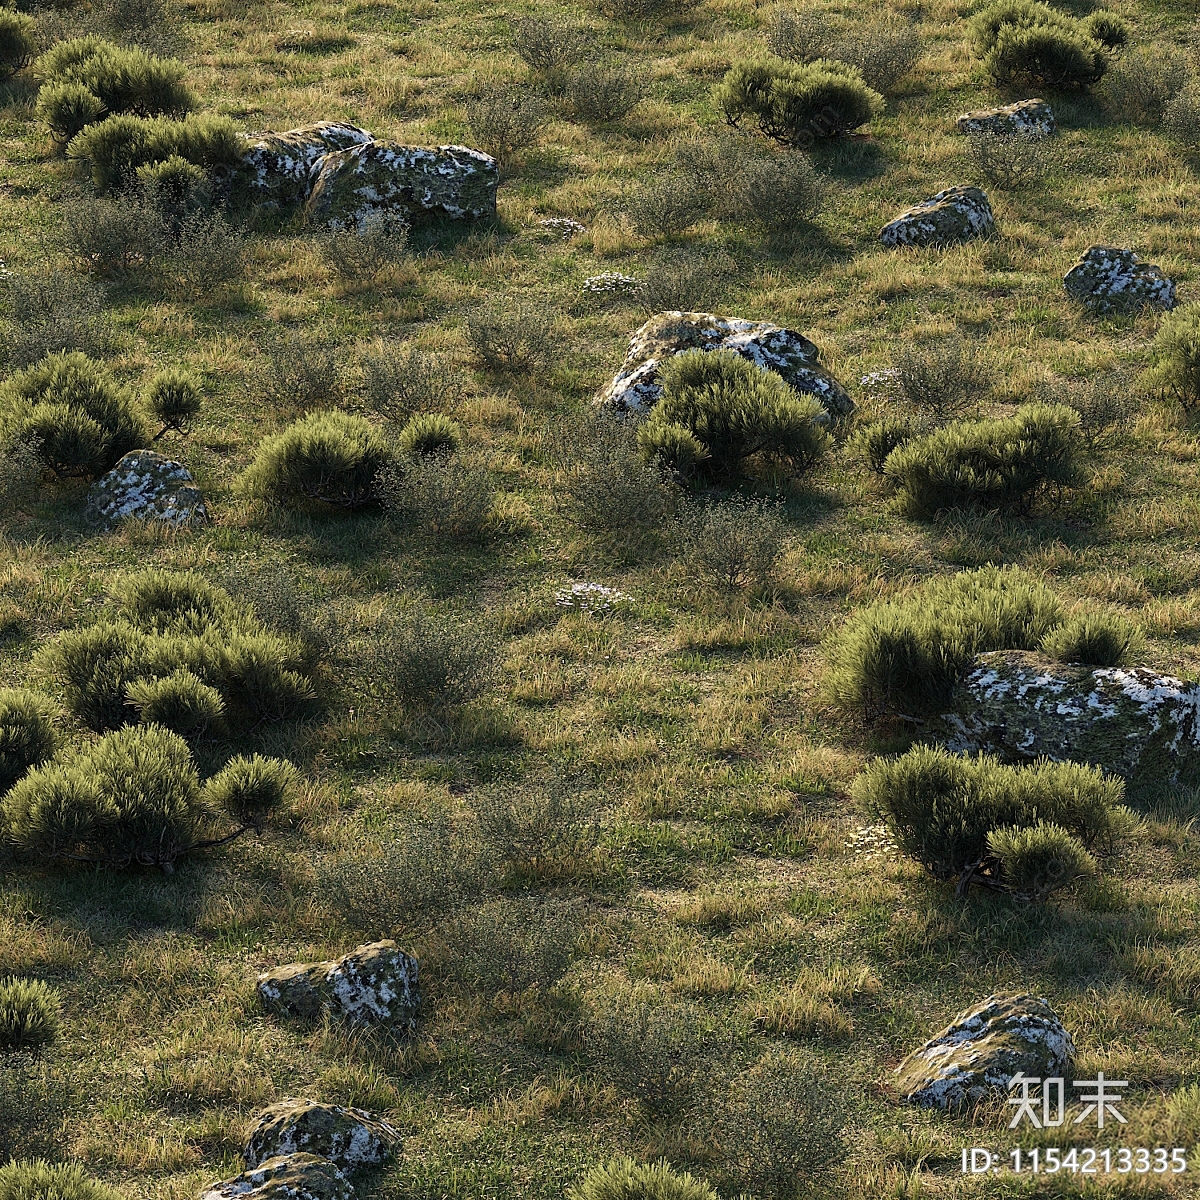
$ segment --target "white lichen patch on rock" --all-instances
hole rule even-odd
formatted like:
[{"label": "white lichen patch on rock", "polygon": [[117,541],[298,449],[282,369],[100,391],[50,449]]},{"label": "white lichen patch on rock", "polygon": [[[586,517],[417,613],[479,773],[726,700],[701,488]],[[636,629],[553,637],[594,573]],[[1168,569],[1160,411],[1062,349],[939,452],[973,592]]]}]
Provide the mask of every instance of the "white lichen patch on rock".
[{"label": "white lichen patch on rock", "polygon": [[1151,306],[1170,311],[1176,304],[1176,286],[1158,266],[1145,262],[1131,249],[1099,245],[1093,245],[1086,250],[1081,258],[1064,276],[1064,285],[1068,295],[1093,311],[1131,310]]},{"label": "white lichen patch on rock", "polygon": [[110,525],[126,518],[157,521],[174,526],[200,525],[208,520],[207,508],[191,474],[182,464],[153,451],[137,450],[124,455],[115,467],[94,483],[88,493],[87,508],[94,517]]},{"label": "white lichen patch on rock", "polygon": [[668,311],[654,315],[632,335],[626,359],[618,373],[596,396],[595,404],[622,416],[643,416],[649,413],[661,395],[659,373],[662,362],[674,355],[695,349],[734,351],[756,365],[779,374],[796,391],[814,396],[825,408],[825,419],[843,419],[852,413],[855,405],[846,390],[820,366],[818,348],[800,333],[770,323],[696,312]]},{"label": "white lichen patch on rock", "polygon": [[1027,651],[998,651],[980,655],[956,686],[949,712],[942,717],[948,749],[968,753],[986,751],[1014,761],[1045,757],[1090,763],[1125,777],[1171,781],[1192,777],[1200,764],[1200,686],[1144,668],[1101,668],[1049,662]]},{"label": "white lichen patch on rock", "polygon": [[956,122],[958,132],[966,134],[990,133],[1028,137],[1045,137],[1053,134],[1057,128],[1051,105],[1039,98],[1034,98],[995,108],[973,111],[960,115]]},{"label": "white lichen patch on rock", "polygon": [[309,1100],[288,1098],[271,1105],[259,1114],[244,1152],[247,1163],[253,1168],[279,1156],[302,1153],[325,1159],[346,1171],[384,1162],[396,1152],[402,1142],[399,1132],[386,1121],[363,1110]]},{"label": "white lichen patch on rock", "polygon": [[978,188],[957,186],[947,189],[901,213],[882,229],[880,236],[885,247],[944,245],[996,233],[996,224],[990,204],[984,192]]},{"label": "white lichen patch on rock", "polygon": [[309,1153],[294,1153],[271,1157],[233,1178],[213,1184],[202,1192],[200,1200],[351,1200],[353,1189],[344,1172],[329,1159]]},{"label": "white lichen patch on rock", "polygon": [[1039,1078],[1066,1076],[1076,1053],[1073,1039],[1047,1002],[1030,994],[992,994],[976,1006],[959,1014],[948,1026],[906,1057],[894,1072],[903,1100],[924,1107],[954,1112],[993,1096],[1003,1096],[1016,1073]]},{"label": "white lichen patch on rock", "polygon": [[245,145],[242,164],[233,172],[232,186],[236,197],[243,197],[254,205],[284,209],[299,207],[308,199],[315,167],[326,154],[373,142],[373,135],[365,129],[345,122],[319,122],[312,125],[281,132],[262,132],[242,135]]}]

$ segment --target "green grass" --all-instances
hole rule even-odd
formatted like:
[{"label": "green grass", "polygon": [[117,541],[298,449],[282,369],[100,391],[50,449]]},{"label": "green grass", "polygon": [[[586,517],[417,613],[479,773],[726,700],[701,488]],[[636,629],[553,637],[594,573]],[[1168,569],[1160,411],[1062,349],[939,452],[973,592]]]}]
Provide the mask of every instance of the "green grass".
[{"label": "green grass", "polygon": [[[908,861],[847,847],[861,825],[847,785],[870,755],[904,748],[905,734],[829,710],[822,693],[822,640],[850,611],[930,576],[991,562],[1021,564],[1063,597],[1112,605],[1144,636],[1143,661],[1181,675],[1200,675],[1200,438],[1175,408],[1147,397],[1137,424],[1088,463],[1091,485],[1030,520],[969,513],[916,523],[893,514],[867,472],[837,451],[787,493],[787,549],[769,586],[732,592],[706,584],[670,546],[628,562],[574,528],[552,501],[543,427],[573,414],[615,369],[641,316],[633,306],[588,307],[579,284],[604,269],[639,274],[658,250],[619,221],[620,193],[670,156],[673,142],[718,128],[710,91],[731,60],[760,47],[765,12],[746,0],[711,0],[665,22],[609,22],[581,9],[603,47],[631,55],[651,79],[651,95],[625,121],[590,129],[556,117],[503,183],[495,225],[416,236],[415,272],[359,290],[337,280],[305,230],[267,221],[253,236],[245,280],[192,297],[135,275],[110,286],[114,373],[136,387],[167,366],[192,372],[206,399],[189,435],[155,443],[193,469],[215,518],[199,532],[95,531],[83,517],[81,485],[46,487],[31,512],[6,514],[0,553],[0,685],[27,685],[34,650],[56,632],[93,618],[115,579],[146,566],[198,571],[216,581],[281,570],[349,650],[318,720],[255,731],[256,749],[293,758],[307,782],[291,816],[266,835],[181,864],[173,877],[0,862],[0,971],[43,979],[62,993],[60,1040],[46,1055],[69,1120],[49,1145],[132,1198],[179,1200],[236,1171],[249,1117],[269,1098],[304,1094],[388,1113],[408,1135],[403,1159],[363,1183],[363,1193],[402,1200],[557,1198],[596,1164],[622,1154],[669,1161],[738,1195],[709,1133],[730,1081],[778,1041],[806,1048],[850,1099],[850,1152],[820,1186],[835,1197],[1076,1195],[1073,1185],[959,1179],[961,1146],[1014,1144],[994,1116],[954,1120],[900,1108],[886,1094],[890,1067],[962,1007],[1003,986],[1046,994],[1074,1033],[1083,1071],[1131,1080],[1124,1144],[1174,1144],[1164,1096],[1197,1078],[1199,805],[1193,795],[1148,796],[1145,824],[1103,875],[1046,909],[975,893],[963,903]],[[1045,184],[992,196],[1000,236],[943,251],[885,252],[877,230],[900,209],[950,184],[975,181],[952,115],[1001,100],[964,49],[966,3],[929,0],[922,12],[928,53],[865,140],[815,154],[834,182],[815,229],[772,239],[734,224],[700,223],[682,242],[725,249],[739,264],[718,309],[805,331],[843,383],[890,364],[898,338],[922,341],[958,331],[987,350],[1000,381],[989,415],[1007,416],[1043,376],[1147,365],[1156,317],[1090,319],[1066,300],[1060,277],[1090,242],[1133,245],[1195,297],[1200,176],[1154,132],[1123,124],[1086,96],[1052,96],[1063,132]],[[255,1006],[253,973],[265,965],[340,954],[376,931],[354,925],[328,884],[353,848],[383,843],[410,812],[447,811],[467,834],[479,799],[504,788],[537,798],[574,779],[600,818],[595,843],[548,865],[523,863],[500,895],[575,906],[575,960],[558,989],[484,995],[454,980],[450,913],[401,913],[391,934],[422,960],[426,1011],[412,1043],[269,1021]],[[276,512],[234,491],[261,438],[302,415],[266,406],[251,387],[260,344],[281,323],[329,343],[346,363],[375,337],[412,338],[468,372],[468,392],[451,414],[505,492],[498,529],[482,544],[437,543],[377,513]],[[531,8],[460,0],[295,5],[196,0],[179,8],[188,81],[205,108],[257,129],[345,119],[407,142],[469,141],[461,100],[475,75],[522,79],[507,21]],[[455,720],[428,722],[377,708],[353,691],[354,646],[384,609],[418,603],[482,622],[500,638],[499,682]],[[650,1119],[586,1050],[587,1000],[632,988],[700,1007],[711,1034],[696,1110]],[[13,272],[48,270],[59,203],[83,190],[32,119],[33,87],[21,77],[3,86],[0,256]],[[466,310],[491,296],[545,302],[562,311],[567,347],[554,367],[531,378],[484,373],[471,361],[463,331]],[[635,597],[631,610],[595,619],[555,609],[552,594],[575,578],[597,579]],[[1191,7],[1119,0],[1138,41],[1182,39]],[[581,219],[590,230],[567,245],[541,236],[537,217]],[[1100,1181],[1088,1195],[1156,1195]]]}]

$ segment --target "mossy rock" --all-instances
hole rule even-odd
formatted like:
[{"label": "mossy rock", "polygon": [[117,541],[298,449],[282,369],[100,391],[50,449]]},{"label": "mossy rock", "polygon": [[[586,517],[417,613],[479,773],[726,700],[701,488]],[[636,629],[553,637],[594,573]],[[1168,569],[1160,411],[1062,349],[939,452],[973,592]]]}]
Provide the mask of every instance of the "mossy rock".
[{"label": "mossy rock", "polygon": [[311,1153],[289,1153],[268,1158],[235,1177],[212,1185],[202,1193],[201,1200],[313,1200],[352,1200],[353,1189],[344,1172],[326,1157]]},{"label": "mossy rock", "polygon": [[1064,285],[1068,296],[1095,312],[1134,311],[1148,306],[1168,310],[1174,308],[1176,300],[1176,286],[1158,266],[1145,262],[1131,249],[1093,244],[1064,276]]},{"label": "mossy rock", "polygon": [[958,117],[956,123],[957,131],[966,134],[976,134],[985,133],[1029,138],[1051,136],[1056,130],[1056,123],[1051,106],[1039,97],[989,109],[972,111]]},{"label": "mossy rock", "polygon": [[266,132],[243,135],[245,147],[242,163],[234,169],[228,182],[231,198],[235,205],[240,201],[254,206],[290,210],[302,206],[309,196],[315,167],[325,155],[373,141],[372,135],[364,129],[345,122],[319,122],[312,125],[281,132]]},{"label": "mossy rock", "polygon": [[271,1105],[259,1114],[245,1150],[246,1161],[252,1168],[290,1154],[315,1155],[328,1160],[345,1171],[386,1162],[400,1148],[400,1133],[385,1121],[363,1110],[304,1099],[288,1098]]},{"label": "mossy rock", "polygon": [[153,451],[137,450],[124,455],[115,467],[94,483],[89,491],[87,505],[89,512],[100,521],[111,525],[125,518],[154,521],[174,526],[193,526],[207,522],[208,514],[205,502],[190,472],[181,464]]},{"label": "mossy rock", "polygon": [[942,246],[996,233],[996,224],[990,204],[984,192],[980,188],[959,186],[947,189],[901,213],[881,231],[881,241],[886,247],[911,246]]}]

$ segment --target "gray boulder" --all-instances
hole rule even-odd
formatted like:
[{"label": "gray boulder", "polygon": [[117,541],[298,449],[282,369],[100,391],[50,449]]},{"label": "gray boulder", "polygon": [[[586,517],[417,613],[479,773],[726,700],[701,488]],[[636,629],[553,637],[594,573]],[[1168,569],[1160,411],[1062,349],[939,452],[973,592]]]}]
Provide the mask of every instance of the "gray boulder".
[{"label": "gray boulder", "polygon": [[1005,1095],[1012,1078],[1018,1073],[1042,1079],[1067,1076],[1076,1052],[1072,1037],[1046,1001],[1029,994],[1000,994],[993,994],[959,1015],[945,1028],[904,1059],[895,1072],[897,1087],[905,1101],[923,1107],[955,1112],[986,1099]]},{"label": "gray boulder", "polygon": [[885,247],[944,245],[993,234],[997,229],[990,203],[980,188],[959,186],[947,189],[901,213],[881,230],[881,241]]},{"label": "gray boulder", "polygon": [[989,133],[1029,137],[1043,137],[1051,135],[1056,131],[1056,122],[1050,105],[1042,99],[1030,99],[1003,106],[989,109],[972,111],[958,116],[956,123],[958,131],[965,134]]},{"label": "gray boulder", "polygon": [[392,1157],[401,1144],[401,1134],[387,1122],[363,1110],[302,1099],[285,1099],[269,1106],[258,1115],[245,1150],[248,1166],[255,1167],[285,1155],[304,1154],[328,1160],[345,1171],[381,1163]]},{"label": "gray boulder", "polygon": [[115,467],[95,482],[88,492],[87,507],[93,517],[110,525],[126,518],[161,522],[171,526],[200,525],[208,520],[207,508],[191,474],[182,464],[150,450],[136,450],[124,455]]},{"label": "gray boulder", "polygon": [[495,159],[479,151],[460,146],[414,147],[388,142],[371,142],[324,155],[316,166],[305,212],[310,222],[334,228],[361,228],[373,214],[399,215],[410,222],[429,217],[449,217],[455,219],[477,219],[495,216],[498,169]]},{"label": "gray boulder", "polygon": [[309,1153],[296,1153],[269,1158],[235,1177],[212,1185],[201,1193],[201,1200],[312,1200],[352,1200],[353,1188],[342,1170],[326,1158]]},{"label": "gray boulder", "polygon": [[610,382],[596,395],[595,405],[621,416],[644,416],[651,410],[661,394],[658,371],[664,359],[692,349],[733,351],[759,366],[774,371],[799,392],[813,395],[824,407],[829,419],[840,420],[854,412],[854,403],[842,385],[820,366],[818,348],[800,333],[768,323],[695,312],[667,311],[653,316],[633,334],[624,364]]},{"label": "gray boulder", "polygon": [[269,970],[258,977],[257,992],[267,1012],[312,1019],[324,1012],[359,1023],[383,1025],[400,1031],[414,1028],[420,1002],[417,961],[397,947],[395,942],[388,940],[361,946],[341,958],[326,962],[290,964]]},{"label": "gray boulder", "polygon": [[1048,662],[1030,651],[998,651],[980,655],[956,687],[948,713],[942,717],[947,747],[958,752],[986,751],[1017,762],[1041,757],[1090,763],[1130,779],[1174,781],[1196,777],[1200,763],[1200,687],[1144,668],[1101,668]]},{"label": "gray boulder", "polygon": [[228,184],[233,202],[241,200],[255,206],[283,209],[297,208],[304,204],[310,193],[314,168],[326,154],[373,142],[373,137],[368,131],[352,124],[339,122],[320,122],[315,124],[286,131],[243,134],[244,150],[242,162],[234,169]]},{"label": "gray boulder", "polygon": [[1096,312],[1137,309],[1148,305],[1170,311],[1176,304],[1176,286],[1158,266],[1144,262],[1132,249],[1098,245],[1092,245],[1064,277],[1064,286],[1070,297]]}]

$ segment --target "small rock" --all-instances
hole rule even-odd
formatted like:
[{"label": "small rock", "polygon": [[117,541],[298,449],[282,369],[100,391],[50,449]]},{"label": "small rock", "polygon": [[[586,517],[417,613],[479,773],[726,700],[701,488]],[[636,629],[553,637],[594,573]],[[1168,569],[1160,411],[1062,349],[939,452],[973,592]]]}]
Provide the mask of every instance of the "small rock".
[{"label": "small rock", "polygon": [[352,1200],[353,1189],[343,1171],[326,1158],[309,1153],[296,1153],[272,1157],[231,1179],[213,1184],[202,1193],[201,1200],[233,1200],[244,1197],[248,1200]]},{"label": "small rock", "polygon": [[301,1153],[329,1160],[338,1167],[349,1170],[385,1162],[401,1145],[401,1134],[385,1121],[363,1110],[322,1103],[306,1099],[285,1099],[269,1106],[260,1113],[245,1149],[246,1162],[252,1167],[279,1160],[279,1156]]},{"label": "small rock", "polygon": [[263,132],[243,135],[245,150],[242,164],[234,169],[227,185],[235,204],[240,197],[257,206],[291,210],[304,204],[309,194],[315,166],[325,154],[372,142],[373,138],[368,131],[352,124],[339,122],[320,122],[312,125],[281,132]]},{"label": "small rock", "polygon": [[388,142],[372,142],[325,155],[317,165],[305,212],[311,223],[337,228],[361,228],[369,215],[375,213],[400,214],[410,221],[425,217],[449,217],[455,219],[479,219],[496,215],[497,161],[487,154],[461,146],[414,147]]},{"label": "small rock", "polygon": [[1056,130],[1056,122],[1050,105],[1042,99],[1030,99],[991,109],[972,111],[959,116],[956,123],[958,131],[965,134],[988,133],[1041,137],[1052,135]]},{"label": "small rock", "polygon": [[960,187],[947,189],[903,212],[884,227],[880,236],[885,247],[943,245],[993,234],[996,230],[994,215],[984,192],[977,187]]},{"label": "small rock", "polygon": [[904,1100],[923,1107],[955,1112],[986,1098],[1004,1095],[1012,1078],[1018,1073],[1039,1078],[1067,1076],[1076,1050],[1072,1038],[1047,1002],[1030,994],[993,994],[972,1008],[960,1013],[946,1028],[904,1059],[895,1072]]},{"label": "small rock", "polygon": [[364,945],[335,961],[292,964],[271,969],[258,977],[257,990],[265,1010],[287,1016],[297,1016],[311,1019],[324,1012],[360,1023],[383,1024],[398,1030],[414,1028],[419,1002],[417,961],[388,940]]},{"label": "small rock", "polygon": [[625,363],[608,385],[599,392],[594,403],[622,416],[646,416],[662,394],[658,378],[660,364],[666,358],[693,349],[734,351],[757,365],[778,373],[798,392],[814,395],[824,407],[829,419],[844,419],[854,411],[854,403],[843,387],[819,365],[819,351],[811,341],[799,333],[769,323],[695,312],[668,311],[655,315],[632,335]]},{"label": "small rock", "polygon": [[1200,687],[1144,668],[1102,668],[1049,662],[1030,652],[998,651],[979,655],[956,687],[944,723],[948,748],[961,753],[989,752],[1010,760],[1023,761],[1041,757],[1090,763],[1127,778],[1160,779],[1167,783],[1200,774]]},{"label": "small rock", "polygon": [[127,517],[143,520],[152,520],[175,526],[204,524],[208,519],[207,508],[190,472],[181,464],[151,450],[136,450],[125,454],[110,471],[94,483],[88,493],[87,508],[98,519],[110,524]]},{"label": "small rock", "polygon": [[1064,277],[1065,288],[1071,298],[1098,312],[1138,309],[1150,305],[1170,311],[1176,304],[1176,286],[1158,266],[1144,262],[1132,249],[1092,245]]}]

